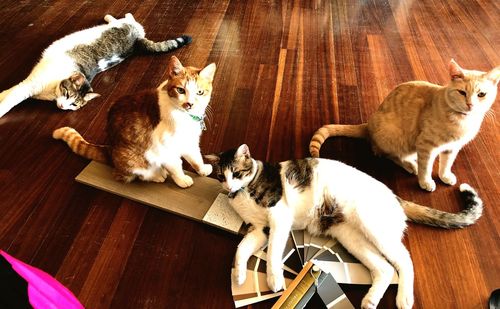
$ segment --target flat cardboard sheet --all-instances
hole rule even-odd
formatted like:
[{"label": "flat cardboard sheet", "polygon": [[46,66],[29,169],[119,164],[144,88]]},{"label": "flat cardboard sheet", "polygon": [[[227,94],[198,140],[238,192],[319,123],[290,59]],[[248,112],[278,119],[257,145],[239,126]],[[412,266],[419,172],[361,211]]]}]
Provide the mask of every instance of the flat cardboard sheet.
[{"label": "flat cardboard sheet", "polygon": [[190,188],[183,189],[178,187],[169,177],[164,183],[157,183],[136,181],[126,184],[115,181],[112,175],[112,168],[104,164],[93,161],[75,178],[78,182],[148,205],[199,221],[202,221],[204,217],[222,189],[221,185],[217,180],[206,177],[202,177],[190,172],[186,172],[189,176],[193,177],[194,183]]}]

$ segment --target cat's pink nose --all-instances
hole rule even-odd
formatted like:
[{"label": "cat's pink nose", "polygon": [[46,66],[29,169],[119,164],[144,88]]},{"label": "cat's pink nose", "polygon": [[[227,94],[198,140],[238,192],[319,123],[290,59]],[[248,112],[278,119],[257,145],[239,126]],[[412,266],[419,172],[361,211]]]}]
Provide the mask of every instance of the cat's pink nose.
[{"label": "cat's pink nose", "polygon": [[187,102],[183,104],[183,107],[188,110],[192,108],[193,104],[188,102]]}]

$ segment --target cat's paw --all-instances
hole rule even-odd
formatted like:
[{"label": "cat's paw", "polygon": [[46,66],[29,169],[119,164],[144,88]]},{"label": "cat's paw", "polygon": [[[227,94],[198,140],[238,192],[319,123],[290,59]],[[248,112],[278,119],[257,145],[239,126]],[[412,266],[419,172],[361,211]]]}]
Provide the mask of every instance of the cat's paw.
[{"label": "cat's paw", "polygon": [[187,188],[193,185],[193,180],[190,176],[186,175],[183,175],[179,177],[175,177],[174,180],[177,185],[182,188]]},{"label": "cat's paw", "polygon": [[399,290],[396,299],[396,305],[398,309],[410,309],[413,307],[414,301],[413,294],[411,293],[399,292]]},{"label": "cat's paw", "polygon": [[436,183],[431,179],[425,179],[423,180],[419,180],[419,184],[421,188],[427,191],[431,192],[435,191],[436,187]]},{"label": "cat's paw", "polygon": [[238,285],[242,285],[246,280],[246,269],[244,269],[240,267],[236,267],[232,269],[232,277],[234,282]]},{"label": "cat's paw", "polygon": [[273,292],[277,292],[282,289],[283,289],[284,284],[284,280],[283,271],[281,270],[279,271],[272,271],[267,273],[267,282],[268,286]]},{"label": "cat's paw", "polygon": [[207,176],[211,174],[213,170],[212,165],[208,164],[203,164],[199,169],[197,172],[199,175],[203,176]]},{"label": "cat's paw", "polygon": [[439,176],[443,183],[450,185],[454,185],[457,183],[457,179],[455,175],[451,172],[450,172]]},{"label": "cat's paw", "polygon": [[368,293],[362,300],[361,304],[361,308],[364,309],[376,309],[377,306],[379,302],[379,300],[373,299],[370,294],[369,296]]}]

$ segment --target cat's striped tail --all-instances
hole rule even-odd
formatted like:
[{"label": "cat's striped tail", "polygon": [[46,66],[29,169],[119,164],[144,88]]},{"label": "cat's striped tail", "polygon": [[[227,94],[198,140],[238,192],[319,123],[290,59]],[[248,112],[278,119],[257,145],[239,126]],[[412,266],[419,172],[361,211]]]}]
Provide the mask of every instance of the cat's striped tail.
[{"label": "cat's striped tail", "polygon": [[155,53],[162,52],[167,52],[179,48],[192,42],[192,37],[185,35],[183,35],[174,39],[157,42],[152,41],[146,38],[142,38],[137,40],[136,44],[142,51]]},{"label": "cat's striped tail", "polygon": [[68,127],[61,127],[61,128],[54,130],[52,135],[54,139],[58,139],[62,140],[67,143],[73,152],[85,158],[97,161],[104,163],[108,163],[108,156],[107,152],[108,146],[104,145],[98,145],[87,142],[75,129]]},{"label": "cat's striped tail", "polygon": [[465,209],[456,213],[451,213],[431,208],[398,198],[403,209],[406,215],[410,221],[417,223],[438,227],[449,229],[454,228],[462,228],[466,226],[474,224],[482,214],[483,208],[483,203],[481,199],[473,188],[466,183],[460,185],[461,196],[465,204]]},{"label": "cat's striped tail", "polygon": [[349,125],[331,124],[322,126],[321,128],[317,130],[310,141],[309,150],[312,157],[319,157],[320,149],[322,145],[326,139],[332,136],[340,136],[360,138],[367,138],[368,136],[367,123],[357,125]]}]

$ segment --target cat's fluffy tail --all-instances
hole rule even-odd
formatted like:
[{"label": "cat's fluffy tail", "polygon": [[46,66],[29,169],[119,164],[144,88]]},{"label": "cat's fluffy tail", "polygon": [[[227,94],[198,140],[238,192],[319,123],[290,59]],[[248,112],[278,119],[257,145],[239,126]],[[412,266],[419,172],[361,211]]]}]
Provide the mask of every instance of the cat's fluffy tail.
[{"label": "cat's fluffy tail", "polygon": [[314,157],[319,157],[320,148],[326,139],[332,136],[342,136],[360,138],[367,138],[368,136],[367,123],[357,125],[347,125],[333,124],[325,125],[316,131],[312,138],[309,146],[309,150],[313,158]]},{"label": "cat's fluffy tail", "polygon": [[155,42],[145,38],[138,39],[136,43],[140,50],[147,52],[155,52],[153,53],[162,52],[167,52],[179,48],[192,42],[192,37],[185,35],[180,36],[180,37],[170,40],[163,41],[159,42]]},{"label": "cat's fluffy tail", "polygon": [[85,158],[97,161],[104,163],[108,163],[107,148],[109,147],[105,145],[100,145],[92,144],[86,141],[75,129],[68,127],[64,127],[54,130],[52,135],[54,139],[58,139],[62,140],[66,142],[73,152]]},{"label": "cat's fluffy tail", "polygon": [[475,223],[482,214],[483,208],[483,203],[481,199],[473,188],[467,184],[460,185],[461,196],[465,204],[465,209],[457,213],[451,213],[434,209],[411,202],[399,199],[400,203],[403,208],[405,213],[409,220],[417,223],[450,229],[451,228],[461,228]]}]

